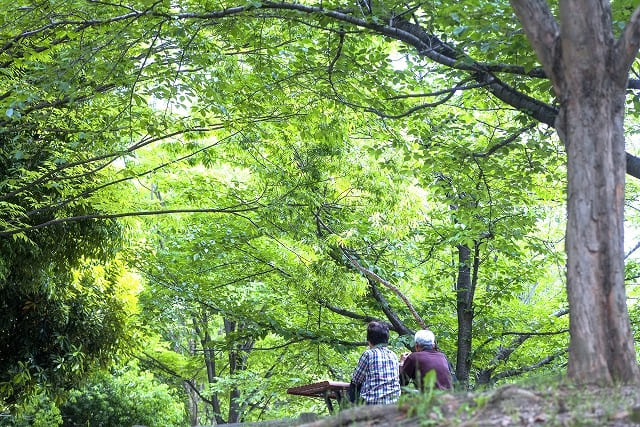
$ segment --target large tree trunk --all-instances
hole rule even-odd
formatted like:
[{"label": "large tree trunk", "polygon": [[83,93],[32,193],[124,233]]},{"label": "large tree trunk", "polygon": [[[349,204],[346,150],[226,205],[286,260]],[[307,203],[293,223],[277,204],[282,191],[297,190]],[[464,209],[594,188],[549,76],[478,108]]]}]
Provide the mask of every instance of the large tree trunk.
[{"label": "large tree trunk", "polygon": [[626,303],[624,280],[623,226],[625,163],[623,126],[624,98],[624,87],[614,87],[611,78],[593,78],[583,75],[567,79],[568,95],[558,119],[559,131],[564,140],[568,157],[568,217],[566,243],[567,257],[567,287],[570,309],[570,327],[569,376],[576,379],[605,383],[632,378],[637,374],[636,360]]},{"label": "large tree trunk", "polygon": [[614,382],[637,382],[638,369],[626,304],[624,281],[623,226],[625,163],[623,123],[625,94],[628,70],[637,53],[640,37],[639,12],[634,13],[631,24],[617,43],[611,29],[610,3],[604,0],[560,0],[560,27],[556,22],[544,0],[510,0],[552,84],[561,107],[555,125],[567,151],[568,193],[568,217],[566,241],[567,262],[567,287],[570,309],[570,330],[571,336],[568,373],[571,378],[581,383],[592,382],[607,384]]}]

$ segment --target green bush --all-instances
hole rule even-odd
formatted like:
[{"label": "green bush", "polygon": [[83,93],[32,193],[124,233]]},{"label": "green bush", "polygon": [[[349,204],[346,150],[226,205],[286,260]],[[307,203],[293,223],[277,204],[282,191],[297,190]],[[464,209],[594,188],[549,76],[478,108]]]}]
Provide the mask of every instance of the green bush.
[{"label": "green bush", "polygon": [[138,424],[153,427],[179,426],[187,424],[185,407],[166,385],[156,381],[151,373],[140,371],[134,367],[130,366],[114,374],[104,373],[95,376],[82,388],[71,392],[69,397],[61,409],[64,426],[89,426],[93,427],[104,426],[130,426]]},{"label": "green bush", "polygon": [[13,427],[52,427],[62,425],[62,420],[60,411],[54,402],[48,395],[42,392],[39,392],[32,395],[22,402],[20,406],[14,407],[15,411],[14,415],[7,413],[0,414],[0,426]]}]

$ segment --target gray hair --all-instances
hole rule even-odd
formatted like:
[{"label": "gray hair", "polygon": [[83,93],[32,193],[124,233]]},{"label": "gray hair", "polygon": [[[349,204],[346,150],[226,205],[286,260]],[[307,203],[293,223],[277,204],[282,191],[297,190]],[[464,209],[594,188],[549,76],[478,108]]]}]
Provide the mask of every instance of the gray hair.
[{"label": "gray hair", "polygon": [[414,342],[418,345],[424,348],[429,347],[433,347],[435,343],[435,337],[432,331],[428,330],[420,330],[415,333]]}]

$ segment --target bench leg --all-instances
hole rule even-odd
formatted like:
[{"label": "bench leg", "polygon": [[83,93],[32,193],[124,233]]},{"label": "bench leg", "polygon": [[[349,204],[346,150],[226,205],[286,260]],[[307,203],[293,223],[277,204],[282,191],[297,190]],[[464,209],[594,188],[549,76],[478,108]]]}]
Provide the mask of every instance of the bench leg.
[{"label": "bench leg", "polygon": [[329,391],[325,391],[324,394],[324,399],[328,409],[329,413],[332,414],[333,412],[333,405],[329,396]]}]

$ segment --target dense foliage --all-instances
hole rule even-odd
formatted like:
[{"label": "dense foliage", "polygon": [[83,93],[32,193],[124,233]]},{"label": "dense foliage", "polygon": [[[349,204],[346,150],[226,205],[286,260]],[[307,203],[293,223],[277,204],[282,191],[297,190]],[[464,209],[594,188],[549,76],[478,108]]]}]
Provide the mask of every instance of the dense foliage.
[{"label": "dense foliage", "polygon": [[[125,339],[128,321],[127,296],[129,287],[120,280],[124,266],[114,258],[122,238],[122,227],[115,223],[77,222],[56,224],[28,237],[23,234],[0,240],[0,364],[0,395],[9,403],[14,403],[36,386],[54,390],[68,387],[80,379],[96,364],[103,364],[111,359]],[[4,198],[3,220],[20,221],[31,212],[40,222],[56,218],[48,205],[63,193],[61,185],[30,188],[26,194]],[[20,156],[3,157],[4,167],[0,173],[0,178],[6,189],[20,177],[39,171],[54,155],[41,146],[38,153],[35,147],[26,147]],[[94,212],[95,207],[84,201],[80,204],[59,208],[70,215],[81,215],[89,211]],[[11,144],[5,144],[3,148],[10,150]]]},{"label": "dense foliage", "polygon": [[[8,410],[21,400],[61,396],[98,366],[107,364],[125,349],[172,388],[171,392],[136,370],[97,375],[69,396],[61,411],[69,425],[82,424],[89,415],[117,424],[171,425],[185,422],[174,396],[187,403],[191,423],[247,421],[293,415],[303,410],[324,411],[323,403],[285,395],[288,387],[327,378],[347,381],[363,345],[366,321],[387,319],[393,326],[392,346],[399,352],[411,345],[411,333],[425,324],[435,330],[440,346],[455,365],[461,388],[495,384],[542,371],[563,372],[569,340],[563,246],[566,174],[564,147],[527,101],[547,112],[554,110],[554,95],[506,1],[431,2],[428,9],[395,1],[373,3],[373,11],[354,1],[326,1],[310,14],[302,3],[243,2],[237,11],[233,2],[139,0],[123,3],[50,0],[11,4],[0,12],[0,320],[0,394]],[[414,24],[429,32],[438,57],[420,50],[387,28],[415,31]],[[628,20],[630,1],[614,1],[615,22]],[[638,268],[629,257],[626,280],[636,281]],[[628,186],[629,211],[637,205],[637,188]],[[638,335],[638,306],[630,299],[631,319]],[[634,94],[629,99],[631,130],[635,128]],[[496,94],[508,92],[519,101],[506,101]]]},{"label": "dense foliage", "polygon": [[142,425],[153,427],[185,425],[185,409],[166,385],[161,384],[150,374],[139,370],[133,366],[128,366],[122,369],[112,372],[105,372],[94,376],[81,388],[71,391],[64,405],[60,408],[64,426],[117,426]]}]

